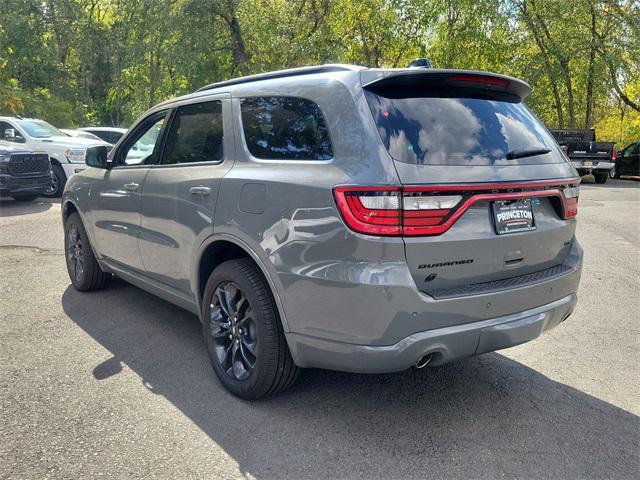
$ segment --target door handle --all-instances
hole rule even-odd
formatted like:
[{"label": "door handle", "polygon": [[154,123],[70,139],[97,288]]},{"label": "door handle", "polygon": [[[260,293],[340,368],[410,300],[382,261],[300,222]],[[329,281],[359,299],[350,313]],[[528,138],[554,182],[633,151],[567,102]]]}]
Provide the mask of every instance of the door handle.
[{"label": "door handle", "polygon": [[210,194],[212,190],[208,187],[200,186],[194,186],[189,189],[189,192],[194,195],[200,195],[205,196]]},{"label": "door handle", "polygon": [[124,184],[124,188],[127,190],[131,191],[135,191],[139,188],[139,184],[134,182],[130,183]]}]

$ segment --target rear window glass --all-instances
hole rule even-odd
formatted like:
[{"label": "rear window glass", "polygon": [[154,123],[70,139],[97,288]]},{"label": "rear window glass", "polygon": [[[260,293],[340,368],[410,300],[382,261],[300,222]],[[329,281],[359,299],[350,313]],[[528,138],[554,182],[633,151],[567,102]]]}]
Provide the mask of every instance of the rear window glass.
[{"label": "rear window glass", "polygon": [[[555,140],[537,118],[521,103],[481,98],[466,98],[454,96],[431,96],[419,89],[388,89],[379,88],[374,91],[366,90],[366,96],[382,140],[393,159],[406,163],[432,165],[499,165],[561,163],[565,161],[556,146]],[[534,149],[551,149],[550,153],[507,160],[507,152]]]},{"label": "rear window glass", "polygon": [[244,133],[248,149],[254,157],[262,159],[305,160],[327,160],[333,157],[332,148],[324,118],[318,105],[311,101],[304,98],[277,96],[255,97],[241,99],[241,109]]}]

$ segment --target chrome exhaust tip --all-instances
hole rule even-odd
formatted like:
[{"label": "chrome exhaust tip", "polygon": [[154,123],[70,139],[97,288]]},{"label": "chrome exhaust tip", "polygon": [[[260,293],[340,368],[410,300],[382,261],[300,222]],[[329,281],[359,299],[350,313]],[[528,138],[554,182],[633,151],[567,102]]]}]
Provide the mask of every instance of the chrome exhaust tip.
[{"label": "chrome exhaust tip", "polygon": [[429,365],[433,357],[433,356],[432,352],[421,357],[416,361],[415,366],[417,369],[421,369]]}]

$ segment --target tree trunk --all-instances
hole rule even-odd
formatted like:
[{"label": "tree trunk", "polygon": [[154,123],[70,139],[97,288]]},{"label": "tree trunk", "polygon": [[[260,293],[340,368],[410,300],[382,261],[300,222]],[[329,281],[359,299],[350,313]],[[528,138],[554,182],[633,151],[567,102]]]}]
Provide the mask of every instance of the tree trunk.
[{"label": "tree trunk", "polygon": [[242,36],[241,29],[237,15],[235,0],[227,0],[227,6],[228,10],[223,16],[229,27],[232,45],[231,47],[234,67],[241,75],[245,75],[249,73],[247,65],[249,59],[249,55],[246,49]]},{"label": "tree trunk", "polygon": [[534,21],[527,10],[526,1],[521,6],[521,13],[525,22],[530,30],[538,47],[542,56],[545,71],[550,83],[552,90],[557,119],[557,127],[561,129],[564,128],[564,118],[562,100],[560,94],[555,73],[551,64],[549,50],[545,44],[541,34]]},{"label": "tree trunk", "polygon": [[593,4],[590,5],[591,23],[591,41],[589,55],[589,60],[587,74],[586,110],[584,124],[584,128],[591,128],[593,123],[593,89],[595,65],[595,61],[597,45],[596,20],[596,13]]}]

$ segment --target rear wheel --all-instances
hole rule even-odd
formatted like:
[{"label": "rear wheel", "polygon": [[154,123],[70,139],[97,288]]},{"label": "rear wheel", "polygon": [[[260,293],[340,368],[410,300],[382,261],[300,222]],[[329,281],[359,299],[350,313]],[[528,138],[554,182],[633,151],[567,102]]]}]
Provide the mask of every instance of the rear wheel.
[{"label": "rear wheel", "polygon": [[256,400],[279,392],[293,385],[299,371],[291,357],[273,299],[265,280],[252,262],[246,258],[223,263],[214,270],[207,283],[203,297],[202,310],[203,332],[208,353],[215,373],[226,388],[235,395],[246,400]]},{"label": "rear wheel", "polygon": [[60,197],[63,191],[67,180],[64,171],[61,166],[57,165],[52,165],[51,181],[51,185],[43,192],[43,196],[52,197]]},{"label": "rear wheel", "polygon": [[593,174],[594,176],[595,182],[598,184],[605,184],[609,178],[609,174],[606,172],[597,172]]},{"label": "rear wheel", "polygon": [[13,196],[14,200],[22,202],[29,202],[33,201],[39,197],[39,195],[37,194],[33,194],[31,195],[30,195]]},{"label": "rear wheel", "polygon": [[78,213],[74,212],[68,218],[65,223],[65,255],[68,273],[72,283],[75,288],[80,291],[92,291],[101,289],[107,286],[111,279],[112,275],[103,271],[95,258],[85,229]]}]

